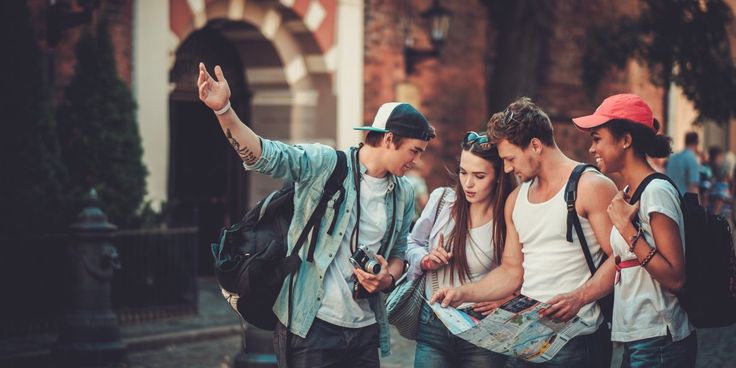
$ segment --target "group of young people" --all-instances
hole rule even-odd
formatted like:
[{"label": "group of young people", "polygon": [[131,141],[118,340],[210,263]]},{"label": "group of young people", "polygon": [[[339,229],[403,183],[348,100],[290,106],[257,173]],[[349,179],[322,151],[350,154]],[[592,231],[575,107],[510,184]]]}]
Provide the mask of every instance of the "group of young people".
[{"label": "group of young people", "polygon": [[[625,94],[608,97],[592,115],[573,119],[574,124],[592,137],[591,153],[599,170],[588,168],[579,179],[575,207],[586,243],[597,269],[592,272],[581,249],[581,238],[567,239],[567,204],[563,195],[571,173],[579,163],[565,156],[556,143],[550,118],[528,98],[519,99],[491,117],[485,133],[468,132],[462,140],[455,188],[440,188],[431,193],[429,201],[413,227],[414,197],[410,183],[402,176],[412,168],[436,133],[424,116],[407,103],[388,103],[380,107],[371,126],[355,128],[368,131],[364,143],[346,150],[348,171],[342,205],[329,207],[320,226],[313,261],[302,262],[290,296],[286,281],[273,308],[280,321],[273,336],[280,367],[379,367],[379,353],[390,353],[387,317],[381,294],[390,292],[405,271],[410,279],[431,274],[434,286],[425,288],[429,302],[455,307],[481,319],[518,292],[549,304],[544,317],[565,322],[577,315],[589,328],[568,342],[549,362],[534,364],[480,348],[453,335],[425,304],[420,314],[415,361],[416,367],[610,367],[611,341],[623,342],[627,367],[694,367],[697,345],[695,330],[674,294],[684,283],[684,237],[678,190],[665,180],[653,179],[636,203],[629,203],[630,196],[653,170],[646,157],[666,157],[671,152],[669,139],[657,133],[659,128],[649,106],[637,95]],[[214,79],[200,63],[198,82],[200,99],[215,112],[224,133],[243,160],[245,168],[295,183],[295,210],[288,238],[290,247],[317,201],[336,162],[333,148],[317,144],[290,145],[260,137],[243,123],[229,106],[230,90],[220,68],[216,66]],[[358,247],[374,252],[381,267],[377,274],[353,266],[349,259]],[[615,294],[611,331],[605,322],[598,301],[611,292]],[[625,186],[621,191],[605,174],[620,173]],[[288,298],[295,305],[288,318]]]}]

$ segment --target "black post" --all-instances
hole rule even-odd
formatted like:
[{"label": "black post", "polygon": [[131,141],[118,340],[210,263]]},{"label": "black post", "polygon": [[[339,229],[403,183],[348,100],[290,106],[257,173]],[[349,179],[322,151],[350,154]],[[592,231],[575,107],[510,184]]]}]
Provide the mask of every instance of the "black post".
[{"label": "black post", "polygon": [[78,221],[69,227],[72,233],[71,241],[67,248],[67,259],[72,275],[71,307],[63,319],[60,334],[53,352],[54,358],[59,360],[61,366],[99,366],[105,363],[126,361],[126,346],[122,341],[117,317],[111,308],[111,289],[110,284],[114,270],[121,268],[117,250],[111,243],[117,227],[107,221],[106,215],[98,206],[96,193],[93,189],[90,193],[87,206],[78,216]]},{"label": "black post", "polygon": [[247,323],[243,323],[244,335],[243,333],[244,346],[243,350],[235,357],[233,368],[266,368],[277,367],[277,359],[274,352],[273,341],[273,332],[261,329]]}]

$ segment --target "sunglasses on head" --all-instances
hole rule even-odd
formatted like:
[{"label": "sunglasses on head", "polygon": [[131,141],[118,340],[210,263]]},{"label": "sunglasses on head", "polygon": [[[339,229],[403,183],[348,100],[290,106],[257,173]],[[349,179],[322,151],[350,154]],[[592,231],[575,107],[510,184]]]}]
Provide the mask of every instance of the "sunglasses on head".
[{"label": "sunglasses on head", "polygon": [[513,121],[519,123],[521,122],[515,119],[514,118],[514,111],[511,111],[507,108],[504,112],[504,116],[503,121],[504,125],[508,124]]},{"label": "sunglasses on head", "polygon": [[487,135],[478,133],[473,131],[470,131],[465,134],[463,141],[463,145],[468,145],[477,144],[481,149],[486,150],[492,148]]}]

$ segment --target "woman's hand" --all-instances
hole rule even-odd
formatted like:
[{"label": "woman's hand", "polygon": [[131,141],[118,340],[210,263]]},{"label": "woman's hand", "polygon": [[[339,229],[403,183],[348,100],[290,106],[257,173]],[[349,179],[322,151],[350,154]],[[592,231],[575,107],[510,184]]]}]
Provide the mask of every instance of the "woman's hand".
[{"label": "woman's hand", "polygon": [[612,200],[610,205],[608,207],[607,211],[613,224],[622,235],[629,225],[630,226],[639,209],[639,201],[633,205],[628,204],[628,196],[624,190],[617,193]]},{"label": "woman's hand", "polygon": [[444,237],[441,233],[439,239],[439,244],[433,247],[431,252],[422,258],[421,263],[421,269],[427,271],[432,270],[436,270],[443,267],[448,264],[452,256],[450,252],[446,251],[444,247]]}]

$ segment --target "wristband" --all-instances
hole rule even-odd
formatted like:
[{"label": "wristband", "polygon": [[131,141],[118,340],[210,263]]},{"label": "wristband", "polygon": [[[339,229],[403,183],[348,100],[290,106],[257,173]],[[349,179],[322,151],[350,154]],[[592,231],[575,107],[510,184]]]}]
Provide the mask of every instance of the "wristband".
[{"label": "wristband", "polygon": [[388,273],[392,280],[390,286],[387,288],[382,291],[387,294],[393,291],[396,287],[396,280],[394,276],[390,272]]},{"label": "wristband", "polygon": [[218,110],[213,110],[216,115],[222,115],[226,113],[231,107],[231,104],[229,100],[228,101],[227,103],[222,109]]}]

